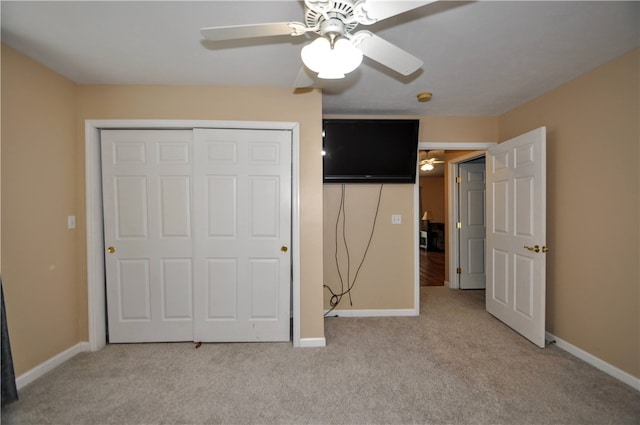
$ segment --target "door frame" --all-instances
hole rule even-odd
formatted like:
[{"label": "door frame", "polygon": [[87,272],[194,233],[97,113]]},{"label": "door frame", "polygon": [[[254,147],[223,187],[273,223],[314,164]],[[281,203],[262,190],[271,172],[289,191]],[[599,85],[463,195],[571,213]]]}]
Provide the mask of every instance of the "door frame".
[{"label": "door frame", "polygon": [[106,308],[103,222],[100,144],[100,129],[180,129],[207,128],[279,130],[292,131],[292,150],[291,223],[292,227],[291,240],[291,261],[292,273],[291,292],[293,323],[293,347],[300,347],[300,222],[299,199],[299,153],[300,133],[299,122],[230,121],[199,120],[85,120],[85,169],[86,227],[88,337],[90,351],[96,351],[106,346]]},{"label": "door frame", "polygon": [[[446,164],[448,168],[449,179],[445,181],[445,192],[448,198],[448,225],[445,230],[450,245],[445,248],[449,255],[449,270],[445,270],[445,276],[449,279],[444,284],[453,289],[459,289],[459,284],[457,279],[456,268],[452,266],[453,262],[452,259],[456,258],[458,250],[458,244],[455,237],[456,233],[455,218],[457,213],[458,203],[454,201],[455,177],[455,168],[459,162],[463,162],[483,155],[488,148],[497,144],[497,142],[434,142],[427,141],[418,143],[418,150],[468,150],[475,151],[455,159]],[[414,233],[415,261],[415,289],[416,311],[419,311],[420,277],[420,265],[419,234],[417,230]],[[414,211],[415,217],[420,217],[419,192],[419,184],[416,183],[414,191]],[[419,227],[418,220],[416,220],[416,229]],[[416,181],[419,183],[419,174]]]},{"label": "door frame", "polygon": [[453,160],[448,164],[449,170],[449,180],[448,184],[451,189],[451,193],[449,193],[449,226],[447,231],[450,231],[449,238],[450,244],[449,258],[450,266],[446,273],[448,277],[449,288],[454,289],[460,289],[460,279],[452,260],[455,259],[455,264],[460,265],[459,235],[456,223],[459,216],[460,206],[459,196],[460,186],[456,181],[456,178],[459,174],[459,170],[460,164],[486,155],[486,150],[478,150],[461,156]]}]

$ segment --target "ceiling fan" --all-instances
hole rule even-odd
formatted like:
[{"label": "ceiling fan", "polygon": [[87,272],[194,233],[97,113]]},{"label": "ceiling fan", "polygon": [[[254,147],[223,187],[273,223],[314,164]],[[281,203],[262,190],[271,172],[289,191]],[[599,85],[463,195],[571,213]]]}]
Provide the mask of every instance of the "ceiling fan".
[{"label": "ceiling fan", "polygon": [[444,154],[444,150],[433,150],[431,151],[420,151],[420,160],[419,164],[422,171],[430,171],[434,169],[435,164],[440,164],[446,162],[442,159]]},{"label": "ceiling fan", "polygon": [[[366,30],[353,32],[358,25],[370,25],[436,1],[437,0],[417,1],[361,0],[304,0],[305,9],[304,22],[285,22],[202,28],[201,33],[205,39],[213,41],[223,41],[250,38],[286,35],[299,36],[310,33],[320,36],[301,50],[301,57],[304,65],[322,79],[334,79],[343,78],[359,66],[364,55],[402,75],[407,76],[417,71],[423,64],[422,60]],[[296,82],[296,87],[310,86],[312,82],[302,67]]]}]

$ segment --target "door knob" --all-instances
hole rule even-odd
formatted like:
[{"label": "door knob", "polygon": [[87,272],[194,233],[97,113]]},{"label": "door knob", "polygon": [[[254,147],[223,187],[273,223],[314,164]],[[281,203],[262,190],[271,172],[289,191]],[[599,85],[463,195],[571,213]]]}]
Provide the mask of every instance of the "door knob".
[{"label": "door knob", "polygon": [[530,251],[538,253],[539,251],[540,253],[540,249],[539,245],[536,245],[532,247],[524,245],[526,246],[523,247]]},{"label": "door knob", "polygon": [[288,251],[288,247],[285,245],[284,244],[281,248],[281,250],[283,253]]},{"label": "door knob", "polygon": [[546,246],[543,246],[542,248],[542,252],[545,253],[549,252],[550,248]]},{"label": "door knob", "polygon": [[107,252],[111,254],[115,252],[115,248],[112,246],[111,246],[107,248]]}]

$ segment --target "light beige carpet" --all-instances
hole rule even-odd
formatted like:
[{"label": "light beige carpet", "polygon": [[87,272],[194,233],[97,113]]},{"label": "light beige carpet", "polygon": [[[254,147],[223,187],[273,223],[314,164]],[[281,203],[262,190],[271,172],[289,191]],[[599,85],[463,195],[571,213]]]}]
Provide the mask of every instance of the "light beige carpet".
[{"label": "light beige carpet", "polygon": [[288,343],[204,344],[196,350],[192,343],[111,345],[98,352],[81,354],[22,390],[19,401],[2,409],[2,424],[270,424],[274,423],[311,424],[632,424],[640,424],[640,393],[552,345],[541,350],[484,311],[483,292],[453,291],[443,287],[422,287],[420,317],[388,318],[326,318],[327,348],[295,349]]}]

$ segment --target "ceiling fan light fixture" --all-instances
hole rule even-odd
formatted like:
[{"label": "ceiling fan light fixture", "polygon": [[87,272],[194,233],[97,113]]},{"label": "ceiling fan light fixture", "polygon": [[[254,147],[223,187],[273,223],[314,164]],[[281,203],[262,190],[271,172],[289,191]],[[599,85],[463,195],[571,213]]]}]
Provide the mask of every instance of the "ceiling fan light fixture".
[{"label": "ceiling fan light fixture", "polygon": [[423,171],[430,171],[434,169],[434,165],[433,165],[430,163],[425,163],[419,168]]},{"label": "ceiling fan light fixture", "polygon": [[318,38],[302,49],[301,56],[303,63],[312,71],[318,73],[318,77],[324,79],[335,79],[344,78],[345,74],[349,73],[356,69],[361,63],[363,59],[363,53],[353,45],[350,40],[340,37],[335,40],[332,47],[331,42],[324,36]]}]

